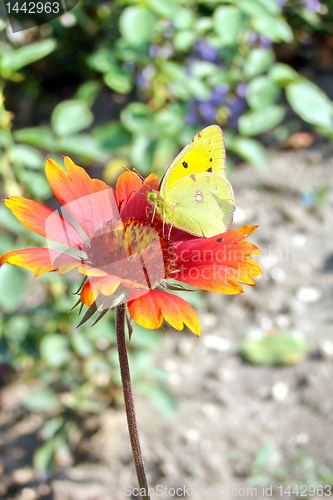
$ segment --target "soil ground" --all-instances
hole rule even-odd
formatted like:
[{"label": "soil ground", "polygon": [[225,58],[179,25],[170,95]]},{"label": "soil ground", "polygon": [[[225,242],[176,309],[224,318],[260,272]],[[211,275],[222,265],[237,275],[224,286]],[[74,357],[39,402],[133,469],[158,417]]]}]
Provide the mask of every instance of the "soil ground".
[{"label": "soil ground", "polygon": [[[206,300],[199,312],[204,332],[199,340],[189,333],[177,333],[166,330],[156,355],[160,364],[170,373],[171,389],[178,401],[178,416],[170,421],[156,411],[142,395],[136,394],[138,418],[149,483],[155,491],[151,498],[171,498],[184,496],[193,500],[255,498],[291,499],[300,496],[316,499],[329,495],[306,488],[308,483],[333,485],[333,339],[332,334],[333,312],[332,304],[333,284],[333,205],[332,151],[324,149],[271,152],[268,170],[261,172],[246,166],[237,167],[232,179],[237,205],[234,227],[254,223],[260,226],[250,239],[263,250],[259,259],[264,271],[256,287],[249,287],[239,296],[206,295]],[[17,383],[2,390],[1,439],[3,498],[7,500],[120,500],[137,497],[129,492],[136,484],[123,409],[105,411],[94,423],[98,430],[80,444],[77,463],[48,478],[37,477],[30,464],[31,453],[37,444],[36,432],[41,423],[39,416],[21,412],[20,401],[24,388]],[[271,332],[296,332],[305,337],[309,350],[306,360],[293,366],[281,367],[254,366],[244,362],[239,353],[239,345],[245,336]],[[329,187],[329,192],[323,201],[316,203],[312,194]],[[305,487],[293,492],[287,488],[295,483]]]}]

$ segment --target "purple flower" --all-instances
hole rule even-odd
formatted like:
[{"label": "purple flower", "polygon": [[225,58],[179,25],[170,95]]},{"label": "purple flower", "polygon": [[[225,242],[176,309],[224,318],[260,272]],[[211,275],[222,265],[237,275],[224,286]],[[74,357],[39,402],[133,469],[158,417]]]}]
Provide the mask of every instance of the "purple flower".
[{"label": "purple flower", "polygon": [[248,84],[244,82],[237,84],[236,92],[237,96],[242,97],[240,98],[245,98],[247,95],[248,88]]},{"label": "purple flower", "polygon": [[218,85],[213,89],[211,97],[210,102],[215,105],[218,106],[225,103],[226,102],[226,98],[229,88],[227,84],[222,84]]},{"label": "purple flower", "polygon": [[186,124],[191,125],[193,126],[198,125],[202,122],[198,113],[198,108],[197,106],[198,102],[196,99],[192,99],[188,101],[187,106],[188,104],[188,109],[186,117]]},{"label": "purple flower", "polygon": [[273,42],[267,37],[256,32],[251,31],[248,35],[248,41],[250,45],[258,45],[263,48],[269,48],[272,46]]},{"label": "purple flower", "polygon": [[194,47],[195,51],[195,55],[196,55],[203,60],[215,63],[219,62],[220,59],[218,51],[214,48],[205,40],[201,39],[196,42]]},{"label": "purple flower", "polygon": [[216,117],[216,107],[212,102],[208,101],[203,101],[198,105],[198,109],[200,114],[204,121],[205,122],[210,123],[215,121]]},{"label": "purple flower", "polygon": [[230,114],[228,122],[229,125],[234,128],[237,128],[239,118],[245,110],[247,106],[245,99],[244,99],[240,97],[234,97],[228,104],[228,106]]},{"label": "purple flower", "polygon": [[314,12],[320,12],[321,8],[321,5],[320,0],[301,0],[301,2],[304,6],[307,9]]},{"label": "purple flower", "polygon": [[160,49],[158,45],[154,44],[149,47],[149,55],[152,57],[156,57],[158,55],[159,51],[159,49]]}]

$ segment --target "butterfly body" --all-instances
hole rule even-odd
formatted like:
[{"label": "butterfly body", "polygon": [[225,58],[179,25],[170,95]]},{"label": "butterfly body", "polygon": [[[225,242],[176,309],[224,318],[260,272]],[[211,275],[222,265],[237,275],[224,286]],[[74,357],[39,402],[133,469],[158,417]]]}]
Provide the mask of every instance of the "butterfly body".
[{"label": "butterfly body", "polygon": [[225,231],[231,223],[234,207],[233,192],[230,184],[225,177],[225,153],[222,132],[218,126],[214,125],[206,128],[196,135],[190,144],[188,144],[174,160],[161,181],[160,191],[151,191],[147,193],[147,199],[154,208],[155,213],[165,222],[195,235],[209,237]]}]

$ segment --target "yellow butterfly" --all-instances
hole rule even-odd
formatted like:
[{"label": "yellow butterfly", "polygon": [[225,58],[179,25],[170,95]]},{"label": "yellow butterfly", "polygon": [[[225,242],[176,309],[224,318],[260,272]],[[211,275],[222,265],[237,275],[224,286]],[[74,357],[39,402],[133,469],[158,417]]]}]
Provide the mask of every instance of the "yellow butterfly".
[{"label": "yellow butterfly", "polygon": [[166,172],[161,182],[159,191],[151,191],[147,193],[147,199],[160,219],[171,225],[196,235],[210,237],[222,233],[231,225],[234,209],[234,201],[232,187],[225,177],[225,151],[222,130],[216,125],[212,125],[199,132],[174,160]]}]

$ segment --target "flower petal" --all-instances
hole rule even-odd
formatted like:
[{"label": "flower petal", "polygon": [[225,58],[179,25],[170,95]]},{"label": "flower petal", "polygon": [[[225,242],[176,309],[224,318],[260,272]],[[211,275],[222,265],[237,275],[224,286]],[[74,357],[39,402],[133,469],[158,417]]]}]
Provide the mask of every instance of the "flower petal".
[{"label": "flower petal", "polygon": [[200,335],[200,324],[195,311],[185,300],[180,297],[158,290],[151,290],[147,293],[140,296],[140,292],[136,291],[130,292],[128,296],[128,309],[133,320],[141,326],[150,329],[156,329],[160,327],[164,319],[174,328],[181,331],[185,325],[197,335]]},{"label": "flower petal", "polygon": [[122,280],[116,276],[109,275],[106,277],[91,278],[84,286],[81,292],[81,300],[87,307],[93,304],[100,293],[101,294],[107,296],[111,295],[116,291],[120,284]]},{"label": "flower petal", "polygon": [[131,171],[126,171],[118,179],[116,189],[118,205],[123,219],[127,217],[135,216],[137,218],[147,218],[147,211],[152,208],[146,197],[146,193],[149,191],[158,189],[158,179],[155,173],[150,175],[142,181],[136,173]]},{"label": "flower petal", "polygon": [[114,218],[119,219],[119,213],[115,199],[114,190],[102,181],[97,179],[92,179],[83,168],[76,165],[68,156],[64,160],[67,173],[55,161],[48,159],[46,163],[46,176],[54,194],[67,211],[72,215],[89,237],[92,237],[95,231],[101,227],[108,221]]},{"label": "flower petal", "polygon": [[57,212],[35,201],[29,200],[22,197],[14,196],[4,200],[4,203],[24,226],[38,234],[50,240],[69,246],[81,248],[83,243],[82,238],[76,230],[73,225]]},{"label": "flower petal", "polygon": [[44,248],[30,248],[26,249],[10,251],[0,256],[0,268],[3,264],[7,263],[34,271],[34,277],[48,272],[57,271],[61,274],[63,274],[81,265],[81,263],[78,259],[52,249]]},{"label": "flower petal", "polygon": [[234,294],[242,292],[244,288],[238,283],[243,283],[251,285],[256,285],[252,278],[261,274],[261,266],[249,256],[253,254],[259,253],[259,249],[252,243],[241,241],[255,230],[257,226],[244,226],[236,230],[228,231],[222,234],[209,238],[196,238],[176,245],[177,261],[177,272],[171,275],[175,279],[184,282],[198,288],[215,292],[229,294]]}]

